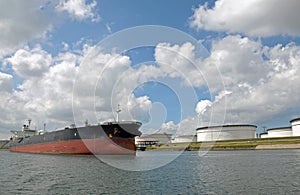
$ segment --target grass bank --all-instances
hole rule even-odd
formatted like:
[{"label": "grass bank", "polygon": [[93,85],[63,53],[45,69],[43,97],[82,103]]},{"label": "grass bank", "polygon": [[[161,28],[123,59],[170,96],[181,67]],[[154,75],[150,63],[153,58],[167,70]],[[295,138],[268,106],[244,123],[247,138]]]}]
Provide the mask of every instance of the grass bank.
[{"label": "grass bank", "polygon": [[253,139],[231,140],[227,140],[212,142],[202,142],[180,143],[175,143],[165,144],[160,146],[148,148],[146,148],[147,151],[152,150],[184,150],[193,151],[202,149],[205,150],[209,149],[212,150],[244,150],[267,149],[285,149],[300,148],[300,137],[288,137],[284,138],[261,138]]}]

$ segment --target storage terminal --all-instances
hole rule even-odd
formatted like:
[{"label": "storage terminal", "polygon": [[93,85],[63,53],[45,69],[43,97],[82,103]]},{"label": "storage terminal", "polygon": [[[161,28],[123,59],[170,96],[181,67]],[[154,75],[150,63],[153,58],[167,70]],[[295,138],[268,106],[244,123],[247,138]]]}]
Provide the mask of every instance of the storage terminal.
[{"label": "storage terminal", "polygon": [[290,121],[291,126],[274,128],[267,129],[267,131],[259,134],[257,134],[257,126],[249,124],[227,124],[215,126],[210,126],[200,127],[196,129],[195,135],[185,135],[173,136],[170,134],[162,133],[142,135],[140,137],[136,137],[136,144],[141,145],[145,147],[150,146],[154,146],[174,144],[193,142],[195,143],[220,141],[241,140],[242,144],[243,140],[261,140],[255,138],[284,138],[288,137],[292,138],[295,137],[300,136],[300,118],[296,118]]},{"label": "storage terminal", "polygon": [[300,118],[297,118],[290,121],[291,125],[292,126],[286,127],[273,128],[267,129],[267,132],[261,133],[260,136],[262,138],[270,138],[281,137],[285,137],[300,136]]}]

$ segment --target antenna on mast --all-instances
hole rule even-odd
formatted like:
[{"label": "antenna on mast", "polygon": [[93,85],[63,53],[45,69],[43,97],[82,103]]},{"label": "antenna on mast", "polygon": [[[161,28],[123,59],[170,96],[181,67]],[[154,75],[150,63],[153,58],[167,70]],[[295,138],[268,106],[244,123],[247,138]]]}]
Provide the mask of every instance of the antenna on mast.
[{"label": "antenna on mast", "polygon": [[31,123],[31,119],[28,119],[28,127],[30,127]]},{"label": "antenna on mast", "polygon": [[121,112],[120,105],[119,103],[116,111],[117,115],[116,121],[119,122],[119,113]]}]

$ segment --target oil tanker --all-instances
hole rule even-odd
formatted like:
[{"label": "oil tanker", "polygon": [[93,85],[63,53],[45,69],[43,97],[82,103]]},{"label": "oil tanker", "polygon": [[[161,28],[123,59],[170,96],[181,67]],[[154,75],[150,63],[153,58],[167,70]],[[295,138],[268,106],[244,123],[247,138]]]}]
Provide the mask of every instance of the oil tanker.
[{"label": "oil tanker", "polygon": [[48,132],[44,130],[39,130],[39,131],[30,129],[31,120],[28,120],[28,123],[23,125],[22,130],[18,131],[10,131],[15,135],[11,137],[9,144],[10,151],[15,152],[37,153],[58,154],[106,154],[110,155],[119,154],[136,154],[136,148],[134,140],[134,137],[141,135],[139,128],[141,127],[142,123],[135,121],[123,121],[105,122],[95,125],[90,125],[86,120],[85,126],[76,128],[75,124],[60,130]]}]

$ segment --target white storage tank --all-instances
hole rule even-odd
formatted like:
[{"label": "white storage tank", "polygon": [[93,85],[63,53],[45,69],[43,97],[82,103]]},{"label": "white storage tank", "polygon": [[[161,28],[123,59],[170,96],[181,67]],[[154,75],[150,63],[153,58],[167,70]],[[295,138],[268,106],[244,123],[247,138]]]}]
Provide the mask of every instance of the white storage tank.
[{"label": "white storage tank", "polygon": [[198,142],[209,141],[226,140],[243,139],[247,139],[256,138],[256,130],[257,126],[253,125],[223,125],[221,126],[210,126],[197,128],[197,140]]},{"label": "white storage tank", "polygon": [[292,128],[292,132],[293,136],[300,136],[300,118],[295,118],[297,119],[294,119],[290,121]]},{"label": "white storage tank", "polygon": [[181,143],[196,142],[197,140],[197,136],[195,135],[179,135],[181,136],[176,136],[172,141],[172,143]]},{"label": "white storage tank", "polygon": [[260,133],[260,138],[268,138],[268,133],[266,132],[262,132],[264,133]]},{"label": "white storage tank", "polygon": [[269,138],[282,137],[289,137],[293,136],[292,129],[291,127],[281,127],[277,128],[273,128],[267,129],[268,135]]}]

